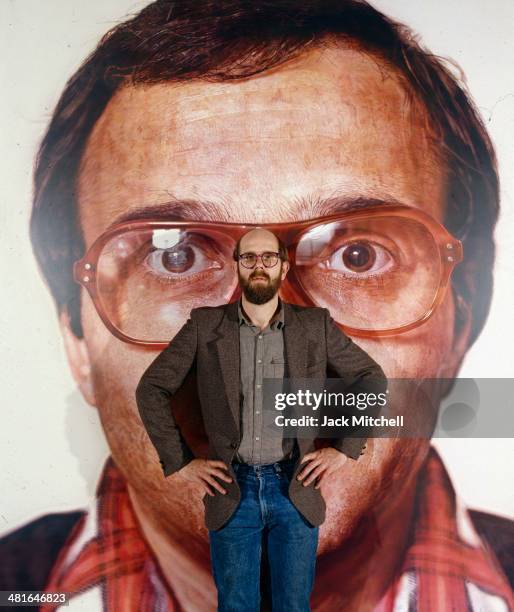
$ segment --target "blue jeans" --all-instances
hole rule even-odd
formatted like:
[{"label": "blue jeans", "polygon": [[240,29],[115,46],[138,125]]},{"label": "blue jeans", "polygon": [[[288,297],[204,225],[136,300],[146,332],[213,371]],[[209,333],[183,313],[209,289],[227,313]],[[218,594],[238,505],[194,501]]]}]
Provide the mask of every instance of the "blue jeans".
[{"label": "blue jeans", "polygon": [[212,569],[218,593],[218,612],[258,612],[260,608],[260,574],[263,537],[267,540],[268,560],[271,579],[272,612],[310,612],[309,600],[314,580],[319,527],[312,526],[301,514],[289,499],[288,490],[294,467],[294,459],[271,464],[261,465],[233,464],[241,492],[241,500],[234,513],[221,529],[209,532]]}]

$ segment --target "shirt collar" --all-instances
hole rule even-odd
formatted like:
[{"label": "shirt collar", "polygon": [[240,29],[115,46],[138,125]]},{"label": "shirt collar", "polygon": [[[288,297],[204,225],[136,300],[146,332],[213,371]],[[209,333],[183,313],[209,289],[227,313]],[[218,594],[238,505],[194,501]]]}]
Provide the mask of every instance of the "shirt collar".
[{"label": "shirt collar", "polygon": [[[269,326],[273,329],[282,329],[284,322],[284,308],[283,303],[280,297],[278,297],[278,305],[276,311],[270,320]],[[241,296],[238,300],[238,313],[239,323],[240,327],[242,324],[253,325],[253,324],[245,314],[242,304]]]}]

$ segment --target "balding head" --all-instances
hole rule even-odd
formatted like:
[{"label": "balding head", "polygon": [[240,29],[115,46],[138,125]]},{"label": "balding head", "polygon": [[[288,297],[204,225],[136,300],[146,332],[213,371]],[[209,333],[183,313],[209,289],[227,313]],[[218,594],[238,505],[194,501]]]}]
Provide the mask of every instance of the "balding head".
[{"label": "balding head", "polygon": [[279,252],[282,261],[288,261],[288,255],[286,245],[274,234],[265,228],[257,227],[249,231],[240,238],[235,247],[234,252],[234,260],[238,260],[239,254],[251,251],[251,252],[260,253],[264,251],[272,251]]}]

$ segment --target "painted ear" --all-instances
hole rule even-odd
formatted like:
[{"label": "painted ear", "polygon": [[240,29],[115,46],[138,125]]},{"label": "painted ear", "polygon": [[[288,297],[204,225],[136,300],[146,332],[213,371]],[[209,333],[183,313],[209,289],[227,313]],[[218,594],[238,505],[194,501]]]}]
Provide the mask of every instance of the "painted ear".
[{"label": "painted ear", "polygon": [[282,264],[282,280],[284,279],[289,269],[290,265],[288,261],[283,261]]},{"label": "painted ear", "polygon": [[96,408],[97,406],[91,374],[91,364],[88,349],[84,338],[80,339],[72,332],[68,313],[64,310],[59,313],[59,324],[69,365],[71,370],[72,375],[78,387],[87,403]]}]

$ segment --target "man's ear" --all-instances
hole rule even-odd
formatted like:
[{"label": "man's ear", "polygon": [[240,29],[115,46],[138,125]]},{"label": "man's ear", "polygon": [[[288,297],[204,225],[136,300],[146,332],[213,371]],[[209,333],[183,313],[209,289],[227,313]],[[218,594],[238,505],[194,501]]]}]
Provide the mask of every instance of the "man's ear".
[{"label": "man's ear", "polygon": [[290,265],[288,261],[283,261],[282,266],[282,279],[283,281],[289,269]]},{"label": "man's ear", "polygon": [[88,350],[85,339],[77,338],[71,329],[69,316],[65,308],[59,313],[59,323],[69,364],[74,379],[85,400],[93,407],[97,406],[92,382],[91,369],[91,364]]},{"label": "man's ear", "polygon": [[472,328],[472,313],[471,306],[457,290],[454,290],[454,308],[455,312],[454,321],[454,330],[453,341],[450,353],[445,358],[438,371],[437,377],[452,379],[456,377],[469,346],[469,342]]}]

